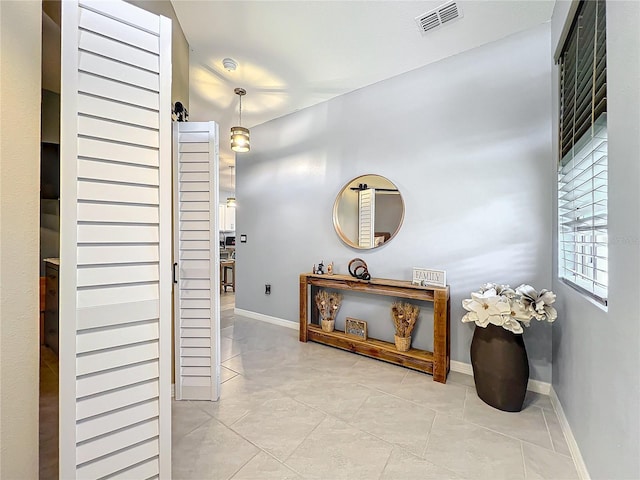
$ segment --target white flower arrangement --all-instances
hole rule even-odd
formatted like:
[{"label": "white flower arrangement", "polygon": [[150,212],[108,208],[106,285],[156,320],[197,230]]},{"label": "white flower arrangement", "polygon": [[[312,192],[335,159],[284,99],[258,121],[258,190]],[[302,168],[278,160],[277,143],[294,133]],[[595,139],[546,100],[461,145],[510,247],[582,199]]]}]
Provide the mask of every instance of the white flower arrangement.
[{"label": "white flower arrangement", "polygon": [[513,290],[507,285],[487,283],[477,292],[471,292],[471,299],[463,299],[462,304],[463,308],[469,312],[462,317],[463,322],[474,322],[477,326],[485,328],[490,324],[502,327],[516,334],[523,333],[522,323],[529,328],[531,319],[535,318],[539,321],[553,322],[557,317],[557,310],[550,305],[555,302],[556,296],[553,292],[545,289],[538,292],[531,286],[524,284]]}]

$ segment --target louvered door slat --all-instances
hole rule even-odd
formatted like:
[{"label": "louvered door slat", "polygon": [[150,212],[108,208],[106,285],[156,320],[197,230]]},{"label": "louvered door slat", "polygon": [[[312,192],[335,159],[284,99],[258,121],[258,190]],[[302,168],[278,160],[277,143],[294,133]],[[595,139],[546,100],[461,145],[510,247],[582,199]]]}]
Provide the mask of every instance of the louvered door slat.
[{"label": "louvered door slat", "polygon": [[[219,283],[219,263],[218,231],[211,228],[218,225],[217,138],[217,126],[212,122],[190,122],[174,124],[174,198],[178,199],[174,207],[175,241],[174,260],[177,264],[178,282],[174,291],[174,303],[176,323],[176,400],[217,400],[219,393],[219,293],[217,287]],[[193,357],[198,359],[197,366],[192,362]]]},{"label": "louvered door slat", "polygon": [[78,141],[78,151],[80,156],[88,159],[107,160],[113,162],[122,162],[134,165],[141,165],[158,167],[159,162],[158,154],[156,150],[137,146],[103,141],[96,139],[80,138]]},{"label": "louvered door slat", "polygon": [[61,170],[60,370],[60,478],[92,478],[115,477],[132,478],[171,477],[170,401],[171,339],[171,135],[170,105],[171,21],[121,1],[68,0],[62,3]]},{"label": "louvered door slat", "polygon": [[[76,406],[76,412],[78,423],[77,427],[83,426],[86,430],[89,437],[93,437],[92,433],[93,423],[99,424],[104,415],[115,415],[121,409],[133,406],[143,402],[154,400],[158,400],[158,405],[160,405],[159,393],[160,393],[159,380],[154,380],[123,390],[119,390],[113,391],[100,395],[78,400]],[[159,416],[160,406],[159,406],[154,416]],[[153,413],[153,409],[149,408],[149,413]],[[96,428],[95,436],[99,435]],[[131,423],[133,423],[133,417],[131,417]],[[63,452],[61,450],[61,461]]]},{"label": "louvered door slat", "polygon": [[89,422],[80,422],[76,428],[77,441],[80,443],[93,438],[99,437],[110,432],[114,432],[125,428],[129,425],[134,425],[143,421],[156,418],[159,413],[159,403],[157,399],[140,403],[94,419]]},{"label": "louvered door slat", "polygon": [[358,226],[359,230],[358,241],[358,246],[362,248],[369,248],[374,246],[374,229],[375,201],[375,189],[367,189],[359,191],[359,217]]},{"label": "louvered door slat", "polygon": [[83,94],[78,97],[78,102],[79,111],[85,114],[97,117],[118,121],[124,121],[149,128],[158,128],[159,120],[159,116],[157,111],[149,110],[138,107],[117,102],[110,99],[104,99]]},{"label": "louvered door slat", "polygon": [[157,419],[153,419],[146,422],[112,433],[106,435],[97,439],[82,444],[78,447],[77,458],[78,463],[84,463],[113,453],[118,450],[122,443],[129,442],[134,444],[158,437],[159,433],[159,427]]}]

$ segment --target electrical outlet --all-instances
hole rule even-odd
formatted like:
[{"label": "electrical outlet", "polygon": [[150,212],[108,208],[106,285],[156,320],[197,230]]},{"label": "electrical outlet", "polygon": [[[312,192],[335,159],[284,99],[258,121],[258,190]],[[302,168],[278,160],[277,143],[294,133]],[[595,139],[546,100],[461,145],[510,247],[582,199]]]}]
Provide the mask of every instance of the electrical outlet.
[{"label": "electrical outlet", "polygon": [[270,295],[271,293],[271,285],[269,284],[265,284],[265,295]]}]

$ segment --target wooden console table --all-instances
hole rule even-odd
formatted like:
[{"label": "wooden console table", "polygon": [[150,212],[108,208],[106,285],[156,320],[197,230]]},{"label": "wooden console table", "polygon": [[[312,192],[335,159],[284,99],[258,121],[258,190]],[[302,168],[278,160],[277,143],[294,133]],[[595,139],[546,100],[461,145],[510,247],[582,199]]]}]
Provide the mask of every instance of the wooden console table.
[{"label": "wooden console table", "polygon": [[[445,383],[450,365],[450,330],[449,287],[427,287],[415,285],[408,281],[373,278],[369,281],[362,281],[346,275],[336,275],[300,274],[300,341],[305,343],[309,340],[329,345],[431,374],[436,382]],[[434,347],[432,352],[412,348],[407,352],[399,352],[393,343],[372,339],[363,340],[345,335],[343,331],[324,332],[319,325],[309,322],[309,294],[310,286],[359,292],[433,302],[434,306],[433,330]],[[312,306],[313,317],[317,318],[317,308]]]}]

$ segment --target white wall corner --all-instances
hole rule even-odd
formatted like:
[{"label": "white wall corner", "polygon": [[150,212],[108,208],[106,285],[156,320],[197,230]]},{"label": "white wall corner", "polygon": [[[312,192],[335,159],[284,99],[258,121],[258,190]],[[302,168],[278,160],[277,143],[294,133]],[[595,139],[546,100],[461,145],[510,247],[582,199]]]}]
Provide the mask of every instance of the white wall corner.
[{"label": "white wall corner", "polygon": [[589,480],[591,479],[585,463],[576,440],[572,432],[571,428],[567,419],[560,401],[552,386],[549,394],[550,400],[558,418],[560,425],[575,465],[578,475],[581,480]]},{"label": "white wall corner", "polygon": [[[549,395],[550,393],[551,387],[550,383],[537,380],[529,379],[527,387],[527,390],[537,393],[545,395]],[[473,372],[472,365],[468,363],[450,360],[450,367],[451,371],[473,376]]]},{"label": "white wall corner", "polygon": [[261,321],[296,330],[299,330],[299,323],[283,319],[276,317],[270,316],[255,312],[243,309],[235,308],[234,310],[234,314],[244,316],[253,319]]}]

